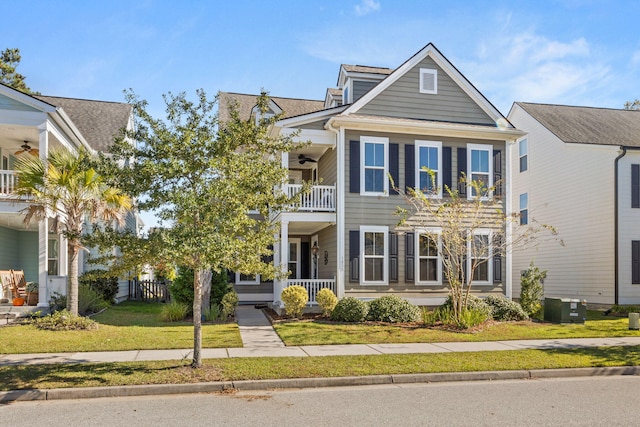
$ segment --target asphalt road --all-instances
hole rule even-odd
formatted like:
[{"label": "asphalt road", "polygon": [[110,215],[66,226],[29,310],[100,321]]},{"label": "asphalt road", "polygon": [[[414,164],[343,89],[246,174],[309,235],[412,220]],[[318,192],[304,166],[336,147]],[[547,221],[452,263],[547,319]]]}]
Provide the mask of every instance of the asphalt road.
[{"label": "asphalt road", "polygon": [[164,426],[327,426],[560,426],[636,426],[640,424],[640,376],[613,376],[531,380],[465,382],[380,386],[371,386],[210,394],[172,395],[120,398],[22,402],[0,405],[0,425],[7,426]]}]

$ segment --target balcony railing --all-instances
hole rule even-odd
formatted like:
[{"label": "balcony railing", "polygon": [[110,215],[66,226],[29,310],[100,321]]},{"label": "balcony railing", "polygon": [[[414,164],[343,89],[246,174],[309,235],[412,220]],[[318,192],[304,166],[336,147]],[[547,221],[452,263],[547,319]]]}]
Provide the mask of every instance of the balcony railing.
[{"label": "balcony railing", "polygon": [[309,193],[301,194],[303,186],[302,184],[285,184],[284,189],[288,197],[292,198],[298,195],[299,199],[299,204],[296,205],[298,211],[317,212],[335,212],[336,208],[335,195],[335,185],[313,185],[311,188]]},{"label": "balcony railing", "polygon": [[334,295],[336,292],[335,279],[288,279],[286,285],[287,286],[298,285],[303,287],[307,290],[309,298],[309,305],[317,305],[316,296],[319,291],[324,288],[327,288],[333,291]]},{"label": "balcony railing", "polygon": [[0,197],[7,196],[11,195],[14,191],[16,183],[16,176],[14,171],[8,170],[0,170]]}]

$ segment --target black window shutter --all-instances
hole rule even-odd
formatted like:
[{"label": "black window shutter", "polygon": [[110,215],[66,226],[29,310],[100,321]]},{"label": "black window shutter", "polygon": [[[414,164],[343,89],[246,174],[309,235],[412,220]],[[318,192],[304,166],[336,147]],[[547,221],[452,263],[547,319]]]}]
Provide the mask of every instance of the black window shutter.
[{"label": "black window shutter", "polygon": [[349,230],[349,253],[350,267],[349,282],[359,282],[359,264],[360,246],[359,248],[360,241],[359,230]]},{"label": "black window shutter", "polygon": [[631,199],[631,208],[640,208],[640,164],[631,164],[631,192],[632,190]]},{"label": "black window shutter", "polygon": [[[465,176],[467,172],[467,161],[466,148],[457,148],[457,157],[458,175],[457,173],[458,179],[458,190],[460,195],[467,195],[467,184],[460,181],[464,173]],[[466,178],[470,180],[471,176]]]},{"label": "black window shutter", "polygon": [[300,252],[301,250],[300,257],[300,271],[301,277],[299,278],[306,279],[311,278],[311,259],[310,254],[311,248],[309,242],[301,242],[300,247]]},{"label": "black window shutter", "polygon": [[405,282],[415,282],[415,241],[414,242],[415,237],[414,233],[405,233]]},{"label": "black window shutter", "polygon": [[501,250],[502,246],[502,240],[500,236],[495,236],[494,252],[493,259],[493,283],[502,283],[502,254]]},{"label": "black window shutter", "polygon": [[227,275],[228,283],[233,284],[235,284],[235,280],[236,276],[235,271],[227,270]]},{"label": "black window shutter", "polygon": [[[399,177],[399,145],[396,143],[389,143],[389,173],[394,183],[395,187],[400,188]],[[399,194],[391,185],[389,191],[390,195],[395,195]]]},{"label": "black window shutter", "polygon": [[494,195],[498,197],[502,196],[502,189],[503,185],[502,180],[502,150],[493,150],[493,158],[494,166],[493,164],[494,180],[494,184],[495,188]]},{"label": "black window shutter", "polygon": [[451,189],[452,185],[452,151],[451,147],[442,147],[442,177],[443,191],[443,195],[447,194],[446,188]]},{"label": "black window shutter", "polygon": [[350,193],[360,193],[360,141],[350,141]]},{"label": "black window shutter", "polygon": [[389,282],[398,282],[398,234],[394,232],[390,232],[389,235]]},{"label": "black window shutter", "polygon": [[405,184],[407,191],[411,188],[412,190],[415,186],[415,151],[414,145],[410,144],[404,145],[405,153]]},{"label": "black window shutter", "polygon": [[640,241],[632,241],[632,284],[640,284]]}]

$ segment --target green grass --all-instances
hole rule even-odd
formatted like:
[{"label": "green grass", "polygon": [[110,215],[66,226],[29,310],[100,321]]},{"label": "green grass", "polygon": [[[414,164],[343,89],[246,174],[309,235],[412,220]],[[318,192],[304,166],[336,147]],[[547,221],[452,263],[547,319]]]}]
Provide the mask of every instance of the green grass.
[{"label": "green grass", "polygon": [[[134,302],[124,302],[108,309],[93,318],[100,324],[98,330],[88,331],[51,331],[39,330],[31,325],[13,325],[5,326],[0,329],[1,342],[0,353],[6,354],[93,351],[103,351],[189,348],[193,347],[193,324],[186,322],[163,322],[158,319],[162,304],[157,304]],[[243,347],[237,324],[204,324],[202,329],[203,339],[203,348]]]},{"label": "green grass", "polygon": [[628,318],[607,317],[598,311],[589,311],[586,324],[552,324],[532,321],[495,323],[484,327],[480,331],[466,332],[456,332],[424,327],[420,325],[406,326],[371,324],[336,324],[318,321],[302,322],[282,322],[274,324],[274,327],[286,345],[294,346],[300,345],[349,344],[458,342],[464,341],[469,342],[532,339],[584,338],[638,336],[639,332],[628,330]]},{"label": "green grass", "polygon": [[35,389],[77,387],[180,383],[192,383],[210,381],[258,380],[263,379],[328,377],[418,373],[487,371],[492,370],[513,370],[621,366],[634,366],[640,364],[640,346],[624,347],[478,352],[422,354],[404,354],[365,356],[340,356],[308,357],[208,359],[201,369],[190,369],[188,361],[166,361],[98,364],[70,364],[8,366],[0,367],[0,390]]}]

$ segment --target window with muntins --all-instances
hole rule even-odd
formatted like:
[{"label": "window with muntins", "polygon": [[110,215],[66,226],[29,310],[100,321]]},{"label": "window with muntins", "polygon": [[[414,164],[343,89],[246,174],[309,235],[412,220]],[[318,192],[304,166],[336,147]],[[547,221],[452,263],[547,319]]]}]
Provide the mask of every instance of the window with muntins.
[{"label": "window with muntins", "polygon": [[363,284],[386,284],[388,271],[387,267],[388,263],[388,227],[361,226],[360,231],[362,254],[362,267],[363,271],[361,276]]},{"label": "window with muntins", "polygon": [[[492,155],[492,146],[479,145],[475,144],[467,144],[467,166],[468,164],[467,179],[470,181],[469,184],[474,181],[482,183],[481,193],[482,199],[489,199],[488,189],[493,186],[493,162],[491,161]],[[475,187],[472,185],[468,194],[468,200],[477,196],[477,192]]]},{"label": "window with muntins", "polygon": [[481,283],[490,281],[491,260],[491,236],[489,231],[477,231],[469,245],[469,272],[471,267],[475,263],[476,267],[473,273],[473,281]]},{"label": "window with muntins", "polygon": [[48,275],[55,276],[59,275],[59,265],[58,242],[58,238],[50,238],[48,241],[48,266],[47,264]]},{"label": "window with muntins", "polygon": [[417,241],[418,247],[416,253],[418,254],[417,273],[418,283],[439,283],[441,275],[440,270],[442,263],[440,252],[440,241],[439,236],[434,235],[434,233],[419,233]]},{"label": "window with muntins", "polygon": [[522,139],[524,140],[519,141],[519,164],[520,172],[524,172],[524,171],[528,170],[528,140],[526,139]]},{"label": "window with muntins", "polygon": [[438,197],[442,197],[442,143],[437,141],[416,141],[415,146],[416,175],[415,182],[418,183],[418,188],[424,193]]},{"label": "window with muntins", "polygon": [[432,69],[420,68],[420,85],[419,92],[425,94],[437,94],[437,70]]},{"label": "window with muntins", "polygon": [[260,275],[250,274],[246,274],[238,272],[236,272],[235,275],[235,283],[238,284],[259,284],[260,282]]},{"label": "window with muntins", "polygon": [[371,137],[362,137],[361,142],[361,195],[383,195],[388,193],[388,147],[389,143],[387,138]]},{"label": "window with muntins", "polygon": [[525,193],[520,195],[520,199],[519,203],[520,207],[520,225],[527,225],[528,223],[528,193]]}]

